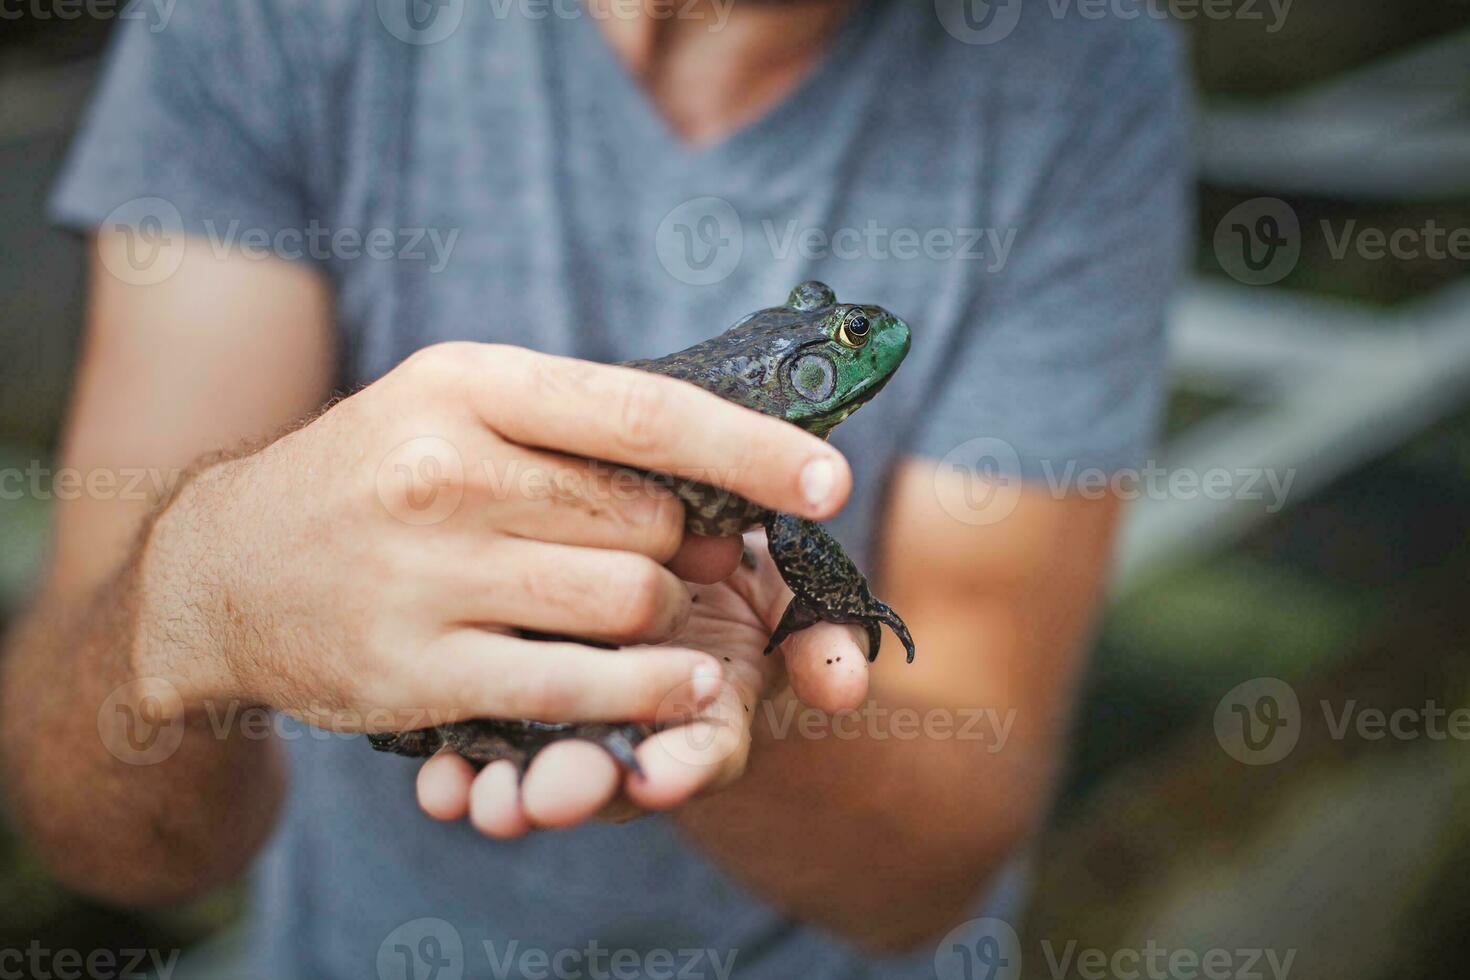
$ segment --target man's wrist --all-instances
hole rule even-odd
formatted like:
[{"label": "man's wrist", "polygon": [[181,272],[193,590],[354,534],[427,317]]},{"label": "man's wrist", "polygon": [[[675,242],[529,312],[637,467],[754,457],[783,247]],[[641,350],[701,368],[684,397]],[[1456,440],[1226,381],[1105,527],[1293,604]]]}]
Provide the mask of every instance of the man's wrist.
[{"label": "man's wrist", "polygon": [[212,505],[225,482],[219,471],[230,464],[218,464],[191,475],[153,517],[140,543],[131,588],[134,620],[130,653],[130,674],[143,686],[160,688],[159,702],[172,704],[185,713],[193,713],[208,702],[247,697],[230,667],[230,641],[235,628],[228,614],[229,582],[215,556],[233,550],[220,544],[228,538],[225,523]]}]

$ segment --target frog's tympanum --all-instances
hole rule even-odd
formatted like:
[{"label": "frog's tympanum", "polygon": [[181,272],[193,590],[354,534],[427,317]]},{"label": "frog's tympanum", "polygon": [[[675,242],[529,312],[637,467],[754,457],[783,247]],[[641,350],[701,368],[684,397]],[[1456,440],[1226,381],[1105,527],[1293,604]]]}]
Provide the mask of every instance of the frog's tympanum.
[{"label": "frog's tympanum", "polygon": [[[904,321],[878,306],[840,303],[827,285],[812,280],[795,287],[785,305],[750,314],[716,337],[664,358],[626,362],[626,366],[687,381],[743,406],[787,420],[822,438],[882,389],[910,350],[910,329]],[[672,479],[668,483],[686,506],[688,531],[704,535],[733,535],[763,524],[774,563],[794,595],[765,649],[768,654],[790,634],[820,622],[863,624],[868,635],[870,659],[878,654],[881,624],[887,624],[901,640],[911,662],[915,651],[906,625],[890,607],[872,595],[867,582],[835,540],[818,523],[769,510],[727,491],[696,482]],[[549,723],[525,720],[471,720],[417,731],[369,736],[375,749],[425,757],[446,745],[476,764],[509,758],[522,770],[543,747],[566,738],[583,738],[600,744],[629,769],[638,770],[633,749],[651,730],[645,725]]]}]

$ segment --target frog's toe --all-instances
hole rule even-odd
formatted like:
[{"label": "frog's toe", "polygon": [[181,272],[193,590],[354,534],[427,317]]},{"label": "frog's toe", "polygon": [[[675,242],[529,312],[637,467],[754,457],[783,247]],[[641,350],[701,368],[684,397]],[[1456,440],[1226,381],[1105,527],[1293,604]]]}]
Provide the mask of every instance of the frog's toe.
[{"label": "frog's toe", "polygon": [[869,662],[876,660],[881,642],[880,624],[886,624],[898,638],[906,650],[906,662],[911,663],[915,660],[915,648],[910,632],[901,617],[889,606],[881,600],[869,596],[869,603],[873,611],[862,618],[869,637]]},{"label": "frog's toe", "polygon": [[767,656],[792,634],[822,621],[822,617],[819,611],[805,604],[798,598],[793,598],[788,604],[779,623],[771,635],[763,652]]},{"label": "frog's toe", "polygon": [[577,737],[594,742],[611,756],[626,770],[641,776],[642,770],[635,753],[636,748],[650,733],[650,729],[643,725],[628,723],[626,724],[606,724],[582,726],[583,730]]}]

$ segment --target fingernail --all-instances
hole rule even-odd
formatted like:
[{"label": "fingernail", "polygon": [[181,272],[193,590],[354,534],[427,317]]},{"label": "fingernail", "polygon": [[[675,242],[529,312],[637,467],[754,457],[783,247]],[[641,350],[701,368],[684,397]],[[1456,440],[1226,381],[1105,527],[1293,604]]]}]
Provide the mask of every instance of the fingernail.
[{"label": "fingernail", "polygon": [[809,461],[800,473],[800,484],[802,492],[809,506],[817,510],[824,510],[831,496],[837,480],[836,466],[830,458],[822,457]]},{"label": "fingernail", "polygon": [[711,702],[718,696],[722,682],[720,669],[712,663],[702,663],[694,669],[691,681],[692,691],[698,706],[703,706]]}]

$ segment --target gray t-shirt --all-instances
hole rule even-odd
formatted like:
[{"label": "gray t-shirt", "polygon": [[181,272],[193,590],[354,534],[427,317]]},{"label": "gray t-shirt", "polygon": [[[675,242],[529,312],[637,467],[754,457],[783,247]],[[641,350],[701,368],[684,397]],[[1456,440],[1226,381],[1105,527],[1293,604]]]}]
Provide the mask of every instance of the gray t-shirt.
[{"label": "gray t-shirt", "polygon": [[[816,69],[771,111],[712,147],[690,150],[675,138],[577,4],[403,0],[189,0],[164,23],[125,21],[52,205],[67,226],[132,225],[140,248],[185,230],[191,247],[252,256],[267,250],[321,265],[336,295],[344,386],[372,381],[420,346],[448,339],[498,341],[605,361],[659,355],[712,335],[746,312],[780,302],[796,281],[820,277],[847,299],[883,303],[913,325],[913,354],[882,396],[839,429],[834,439],[855,465],[856,493],[832,529],[864,563],[887,472],[902,453],[1013,467],[1032,477],[1076,466],[1127,466],[1147,451],[1162,394],[1164,309],[1186,251],[1185,95],[1174,40],[1152,18],[1058,16],[1053,4],[1005,5],[987,26],[946,1],[860,3]],[[730,959],[738,977],[931,976],[933,956],[868,961],[834,938],[792,923],[691,849],[663,818],[496,841],[422,817],[413,801],[414,762],[374,754],[361,739],[314,737],[297,730],[289,741],[293,789],[279,829],[257,869],[250,968],[261,977],[361,978],[367,976],[487,976],[540,975],[716,976]]]}]

